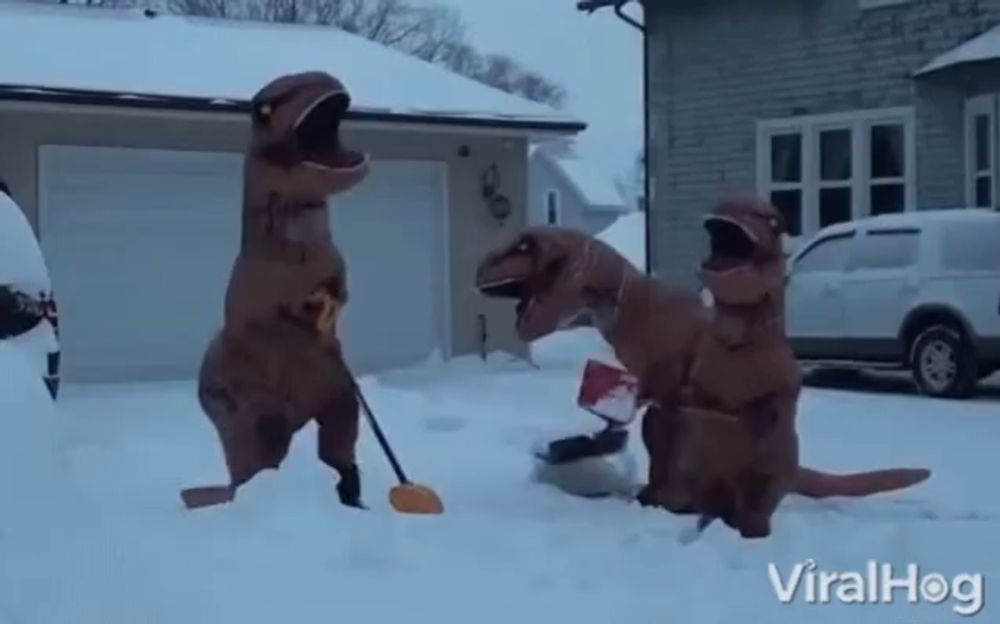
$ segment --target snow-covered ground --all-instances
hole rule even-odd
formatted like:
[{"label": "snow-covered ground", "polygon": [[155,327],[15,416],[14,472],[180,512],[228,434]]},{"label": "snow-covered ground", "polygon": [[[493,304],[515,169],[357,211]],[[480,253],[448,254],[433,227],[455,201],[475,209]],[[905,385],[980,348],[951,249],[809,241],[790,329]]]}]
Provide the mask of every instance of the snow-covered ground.
[{"label": "snow-covered ground", "polygon": [[[362,385],[411,477],[436,488],[447,505],[444,516],[418,517],[395,514],[385,501],[392,475],[367,428],[360,449],[367,512],[338,505],[332,476],[314,459],[314,430],[301,433],[286,466],[251,483],[231,506],[192,512],[182,510],[177,491],[186,486],[219,482],[224,473],[214,434],[197,407],[192,384],[70,388],[56,410],[46,409],[44,387],[31,376],[3,378],[0,401],[6,428],[0,442],[0,492],[5,502],[0,522],[0,621],[5,624],[228,623],[342,621],[385,622],[700,622],[946,622],[961,621],[946,604],[910,606],[898,595],[896,605],[865,607],[778,602],[769,580],[767,563],[777,562],[786,575],[794,563],[815,557],[821,569],[864,571],[865,561],[920,565],[924,573],[985,573],[988,581],[1000,573],[1000,502],[994,480],[999,472],[1000,411],[994,399],[963,403],[825,390],[807,390],[799,407],[804,454],[811,466],[849,470],[901,464],[931,466],[933,480],[911,491],[858,501],[815,502],[792,497],[778,513],[771,539],[745,542],[717,523],[688,546],[678,541],[693,522],[616,499],[590,500],[572,497],[535,479],[529,450],[537,441],[593,428],[598,423],[573,405],[583,356],[600,354],[589,330],[577,330],[540,345],[540,370],[498,354],[488,362],[466,359],[365,379]],[[630,446],[641,475],[646,461],[637,437]],[[7,371],[16,354],[0,351]],[[996,621],[988,605],[980,620]]]},{"label": "snow-covered ground", "polygon": [[[809,388],[803,393],[799,419],[805,464],[842,471],[903,465],[931,467],[933,479],[913,490],[861,500],[813,501],[790,496],[775,517],[773,536],[763,541],[744,541],[718,522],[689,544],[693,520],[641,507],[622,498],[591,500],[571,496],[541,478],[531,448],[552,438],[596,429],[597,420],[574,405],[585,358],[612,358],[605,345],[587,328],[541,340],[532,354],[534,365],[498,353],[485,362],[470,357],[362,379],[362,386],[411,478],[437,489],[447,506],[444,516],[399,516],[387,503],[393,476],[369,429],[363,428],[360,455],[367,512],[339,505],[333,475],[316,460],[314,427],[301,431],[284,466],[246,485],[233,505],[193,512],[183,510],[178,494],[183,487],[220,483],[226,475],[213,430],[197,406],[193,384],[68,387],[55,408],[22,352],[0,342],[0,501],[0,624],[265,624],[328,621],[388,623],[629,623],[696,622],[700,624],[895,622],[945,623],[965,620],[951,610],[966,599],[910,605],[899,590],[892,605],[808,604],[804,586],[790,605],[778,602],[767,567],[774,562],[784,582],[795,564],[814,558],[820,571],[865,573],[867,561],[896,565],[895,576],[903,576],[907,564],[918,564],[920,574],[984,574],[987,601],[977,621],[998,622],[988,599],[990,581],[1000,575],[1000,503],[995,480],[1000,471],[1000,414],[995,387],[975,402],[932,401],[897,391],[879,393]],[[589,463],[599,476],[642,479],[648,460],[635,434],[625,457]],[[615,247],[633,253],[642,215],[629,215],[602,236]]]}]

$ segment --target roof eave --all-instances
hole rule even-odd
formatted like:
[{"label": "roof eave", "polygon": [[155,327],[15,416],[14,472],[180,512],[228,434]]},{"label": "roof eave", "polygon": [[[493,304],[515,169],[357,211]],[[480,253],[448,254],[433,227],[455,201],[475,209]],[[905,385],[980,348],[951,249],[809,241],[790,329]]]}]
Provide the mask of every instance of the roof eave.
[{"label": "roof eave", "polygon": [[[212,99],[193,97],[134,94],[92,90],[68,89],[57,89],[26,85],[0,85],[0,101],[88,106],[112,109],[131,109],[205,113],[212,114],[249,114],[251,104],[246,100]],[[347,112],[344,121],[426,126],[461,129],[489,129],[531,134],[575,134],[587,129],[587,124],[581,121],[491,117],[471,115],[451,115],[443,113],[401,112],[355,109]]]}]

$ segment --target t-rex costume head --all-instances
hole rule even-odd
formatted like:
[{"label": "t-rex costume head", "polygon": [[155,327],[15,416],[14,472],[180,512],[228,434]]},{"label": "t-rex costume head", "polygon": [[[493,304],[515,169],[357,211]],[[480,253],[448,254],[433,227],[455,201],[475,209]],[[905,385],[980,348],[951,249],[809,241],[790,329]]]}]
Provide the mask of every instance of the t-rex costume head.
[{"label": "t-rex costume head", "polygon": [[252,97],[252,136],[245,156],[241,246],[227,288],[224,329],[212,340],[203,358],[198,390],[200,404],[218,431],[230,475],[230,484],[215,488],[194,488],[183,493],[186,504],[193,507],[229,501],[237,488],[262,470],[277,468],[286,456],[293,435],[312,419],[318,423],[318,458],[340,474],[338,489],[343,504],[360,506],[360,481],[355,459],[359,411],[354,382],[345,364],[336,334],[338,313],[348,302],[346,263],[332,241],[327,208],[328,197],[357,185],[368,173],[368,157],[343,146],[338,130],[351,101],[347,90],[336,78],[321,72],[307,72],[276,78]]},{"label": "t-rex costume head", "polygon": [[718,203],[703,222],[710,238],[710,254],[701,265],[701,278],[717,302],[735,306],[756,304],[768,296],[780,298],[785,279],[781,237],[785,230],[784,220],[773,206],[756,198],[732,198]]},{"label": "t-rex costume head", "polygon": [[351,103],[350,95],[342,83],[328,74],[320,72],[307,72],[278,78],[265,85],[251,101],[252,135],[250,150],[259,162],[280,172],[273,176],[273,182],[288,196],[321,197],[348,190],[362,180],[367,172],[368,158],[363,154],[342,146],[339,134],[340,124]]},{"label": "t-rex costume head", "polygon": [[560,329],[573,326],[606,324],[629,281],[641,275],[631,264],[620,262],[618,254],[606,244],[576,230],[552,226],[536,226],[525,229],[516,238],[484,256],[477,269],[476,286],[485,296],[518,300],[516,330],[521,340],[534,341]]}]

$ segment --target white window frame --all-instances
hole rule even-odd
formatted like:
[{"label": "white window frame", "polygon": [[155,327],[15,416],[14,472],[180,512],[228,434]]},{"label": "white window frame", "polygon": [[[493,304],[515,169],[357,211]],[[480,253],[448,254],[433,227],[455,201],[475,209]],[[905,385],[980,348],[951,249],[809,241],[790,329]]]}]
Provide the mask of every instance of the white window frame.
[{"label": "white window frame", "polygon": [[[802,189],[801,238],[808,238],[819,230],[819,189],[839,186],[844,187],[842,183],[820,181],[819,132],[829,129],[851,128],[852,135],[852,220],[871,215],[870,189],[874,184],[904,184],[904,213],[916,210],[916,173],[915,118],[912,106],[890,108],[857,110],[833,114],[800,116],[789,118],[760,120],[757,124],[756,176],[758,194],[768,198],[772,191]],[[899,124],[903,126],[904,146],[904,175],[899,178],[875,179],[871,177],[871,128],[876,125]],[[771,183],[771,136],[798,132],[802,141],[802,166],[803,178],[801,183]],[[792,237],[791,242],[796,244],[798,237]]]},{"label": "white window frame", "polygon": [[[991,198],[990,208],[998,207],[997,192],[998,165],[997,161],[998,133],[997,122],[1000,97],[996,94],[986,94],[967,99],[965,105],[964,121],[965,129],[965,192],[966,204],[971,207],[976,206],[976,182],[981,178],[990,178]],[[981,115],[986,115],[990,121],[989,140],[989,161],[988,168],[984,170],[978,170],[976,160],[976,137],[975,118]]]},{"label": "white window frame", "polygon": [[[554,188],[548,188],[545,193],[544,208],[544,219],[546,224],[559,225],[562,223],[562,208],[561,195],[558,189]],[[550,198],[554,198],[555,222],[550,221]]]},{"label": "white window frame", "polygon": [[[806,190],[810,180],[814,180],[816,189],[815,204],[815,213],[809,224],[813,231],[818,230],[820,221],[820,199],[821,191],[827,189],[840,189],[847,188],[851,190],[851,206],[853,215],[855,207],[859,205],[861,191],[859,181],[861,173],[860,168],[862,161],[860,151],[862,147],[861,138],[850,122],[838,121],[832,121],[825,123],[815,123],[814,128],[814,150],[812,158],[808,158],[804,151],[803,156],[804,162],[810,164],[812,177],[806,176]],[[822,179],[822,165],[821,136],[824,131],[848,130],[850,134],[850,146],[851,176],[845,180],[826,181]],[[803,218],[803,231],[806,229],[807,221]],[[806,202],[806,191],[803,195],[803,207]]]}]

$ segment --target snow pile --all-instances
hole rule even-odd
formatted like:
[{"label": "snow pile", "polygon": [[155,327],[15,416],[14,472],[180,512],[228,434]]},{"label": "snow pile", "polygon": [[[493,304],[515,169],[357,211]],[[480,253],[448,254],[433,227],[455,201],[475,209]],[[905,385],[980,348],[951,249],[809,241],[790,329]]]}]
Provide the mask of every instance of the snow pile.
[{"label": "snow pile", "polygon": [[[404,516],[392,512],[385,498],[395,480],[368,427],[363,425],[359,454],[367,512],[345,508],[336,501],[334,476],[316,460],[314,426],[301,431],[282,470],[261,475],[231,505],[189,513],[181,508],[178,491],[187,486],[218,483],[225,475],[214,431],[198,408],[193,384],[68,388],[54,417],[40,382],[11,366],[13,355],[0,353],[5,359],[0,408],[6,427],[2,450],[25,461],[0,465],[5,507],[0,520],[0,622],[99,624],[127,622],[272,624],[330,619],[365,622],[476,622],[485,624],[560,620],[581,624],[677,621],[723,624],[738,622],[961,622],[951,609],[957,602],[910,604],[898,590],[888,605],[807,604],[803,587],[789,606],[779,602],[769,579],[768,563],[776,563],[784,581],[797,564],[814,557],[821,571],[864,571],[868,560],[894,564],[899,576],[908,562],[918,564],[921,573],[1000,575],[1000,498],[992,494],[992,480],[1000,466],[994,443],[1000,436],[995,401],[949,402],[901,396],[806,390],[799,406],[804,462],[825,469],[852,470],[900,465],[924,465],[936,471],[931,481],[909,491],[861,500],[812,501],[791,496],[777,513],[772,538],[748,543],[717,522],[690,545],[681,545],[695,521],[614,498],[587,501],[536,480],[531,450],[536,443],[599,427],[598,420],[575,405],[580,371],[536,367],[500,358],[484,363],[472,358],[360,380],[363,389],[410,478],[438,490],[447,508],[441,517]],[[648,464],[638,435],[631,436],[630,455],[608,460],[635,465],[597,475],[642,479]],[[11,502],[27,495],[25,482],[37,486],[36,501],[52,501],[29,522],[11,523],[29,508]],[[39,459],[55,453],[69,469],[70,478]],[[978,619],[995,621],[990,602]]]},{"label": "snow pile", "polygon": [[533,362],[541,367],[556,370],[565,370],[581,373],[587,359],[593,358],[612,363],[616,362],[613,351],[595,329],[584,327],[558,331],[531,344],[531,357]]},{"label": "snow pile", "polygon": [[[70,518],[84,512],[78,505],[66,456],[62,452],[64,427],[30,353],[5,341],[0,341],[0,418],[4,427],[0,440],[0,500],[4,501],[0,523],[0,570],[17,555],[10,548],[23,548],[54,532]],[[17,586],[4,581],[0,574],[0,588]],[[3,611],[0,607],[0,621],[5,621]]]},{"label": "snow pile", "polygon": [[641,211],[634,211],[623,215],[597,235],[598,238],[612,247],[625,257],[630,262],[640,270],[645,270],[646,259],[645,213]]}]

